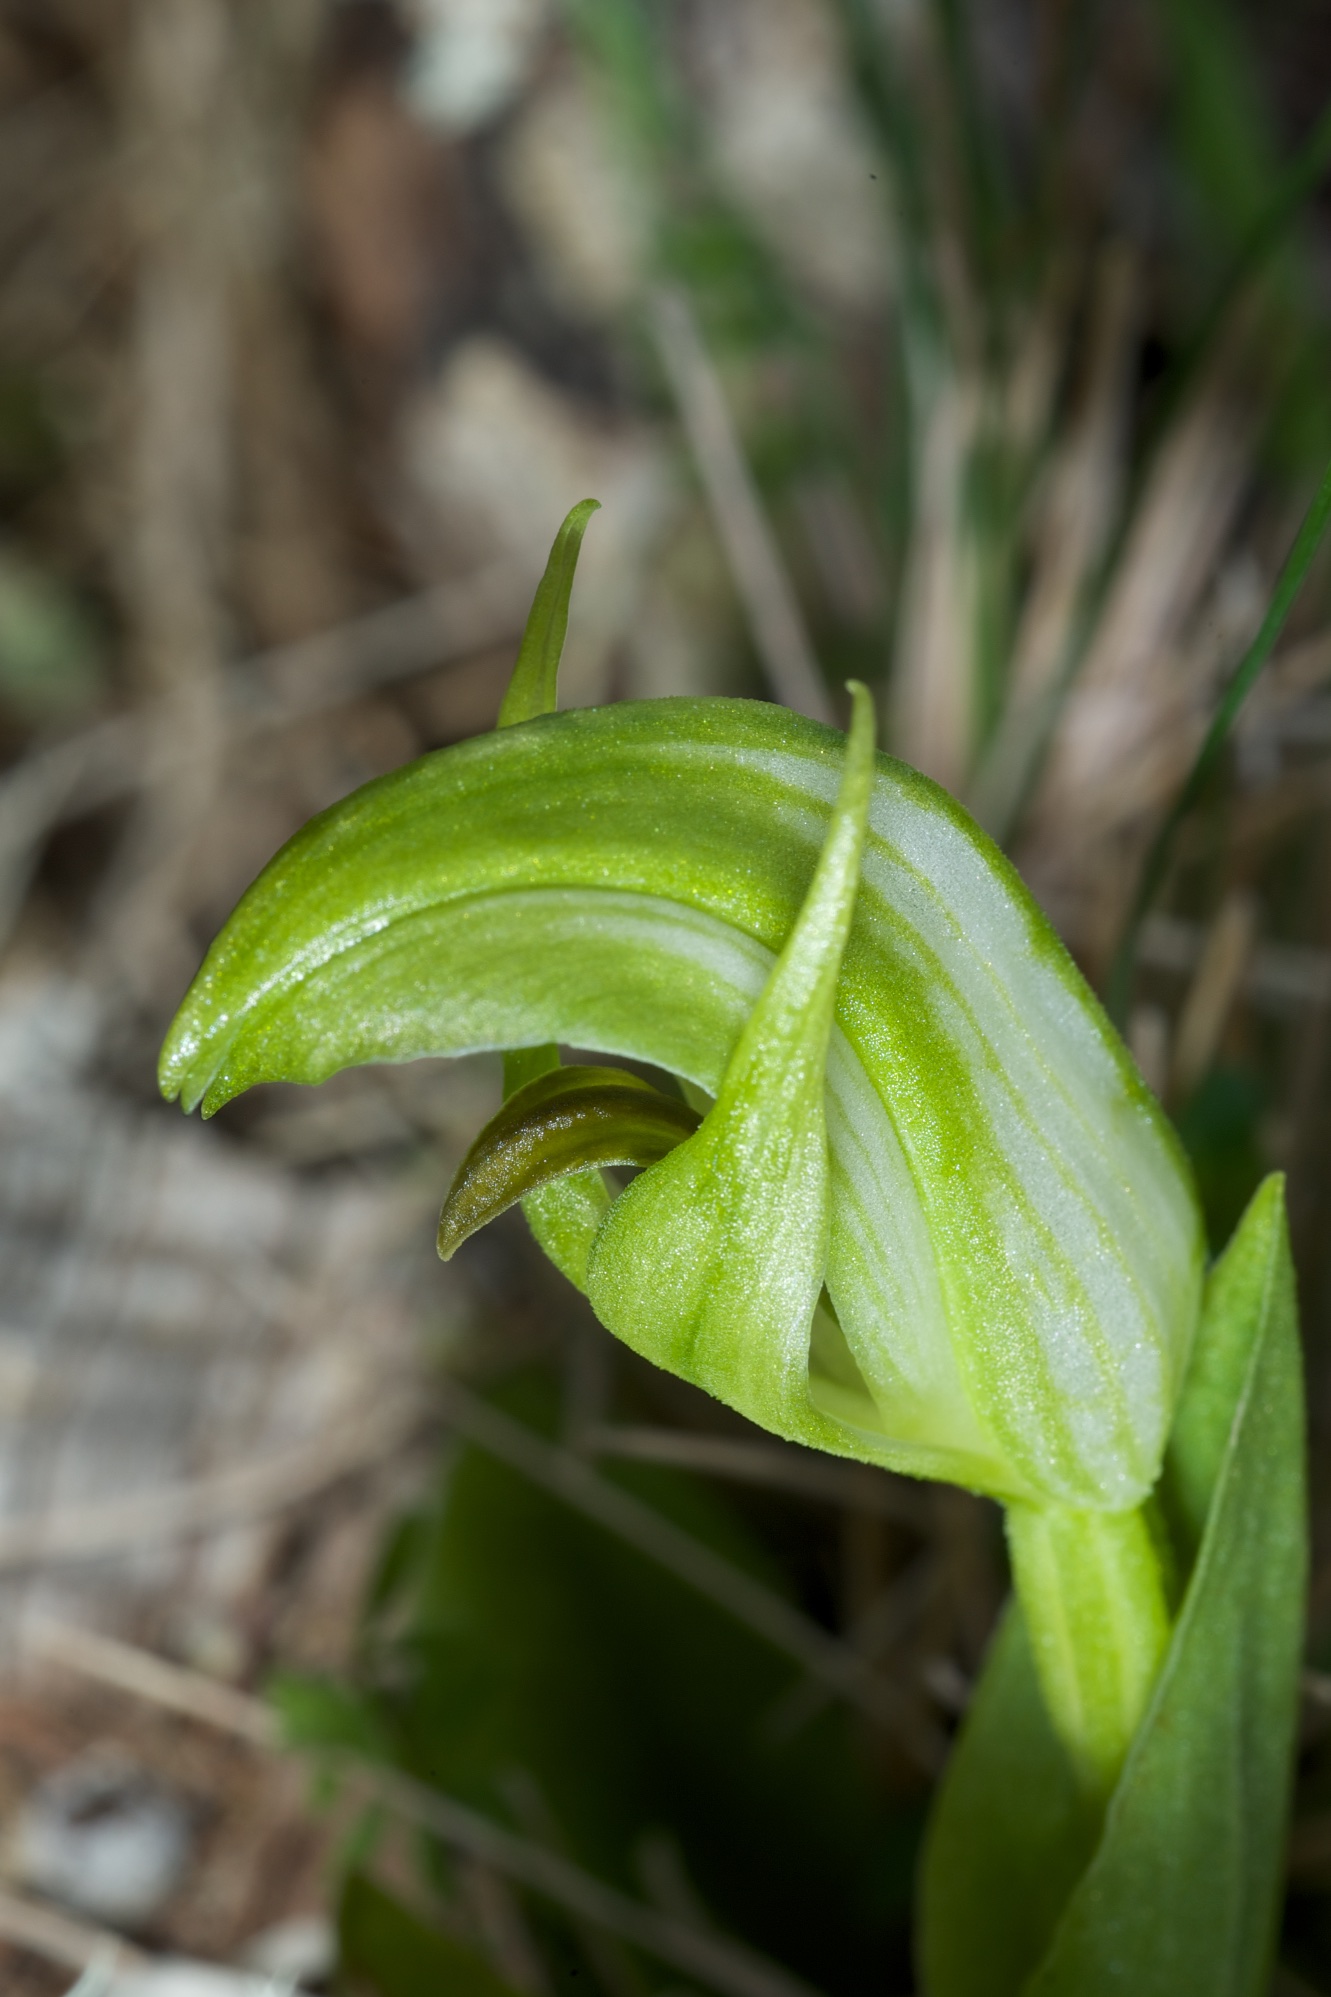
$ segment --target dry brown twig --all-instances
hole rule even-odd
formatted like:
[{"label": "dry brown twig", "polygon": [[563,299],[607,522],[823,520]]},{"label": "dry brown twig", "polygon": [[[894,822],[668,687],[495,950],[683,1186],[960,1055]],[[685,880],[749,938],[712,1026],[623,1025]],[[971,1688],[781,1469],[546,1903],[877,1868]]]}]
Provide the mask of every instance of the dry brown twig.
[{"label": "dry brown twig", "polygon": [[185,939],[177,935],[180,892],[192,866],[196,835],[221,780],[221,678],[224,650],[220,563],[230,499],[230,335],[228,295],[246,211],[231,195],[226,176],[235,89],[235,22],[222,0],[140,0],[131,17],[121,120],[138,141],[127,203],[139,249],[130,361],[131,405],[122,590],[131,655],[140,684],[153,703],[145,756],[147,782],[102,894],[101,947],[131,990],[143,991],[184,967]]},{"label": "dry brown twig", "polygon": [[1259,912],[1253,895],[1240,891],[1227,895],[1214,918],[1177,1023],[1170,1079],[1171,1092],[1176,1100],[1185,1100],[1211,1067],[1235,1001],[1239,995],[1252,954]]},{"label": "dry brown twig", "polygon": [[903,758],[955,792],[960,790],[967,773],[976,718],[972,643],[977,575],[974,536],[969,523],[965,492],[967,466],[981,416],[982,396],[977,381],[949,373],[941,377],[920,423],[918,493],[901,590],[901,606],[892,676],[893,740]]},{"label": "dry brown twig", "polygon": [[146,1970],[152,1959],[121,1936],[0,1887],[0,1940],[77,1974],[103,1968],[109,1978]]},{"label": "dry brown twig", "polygon": [[839,1462],[781,1442],[707,1435],[680,1429],[607,1424],[591,1429],[579,1437],[580,1450],[590,1456],[610,1456],[669,1465],[734,1481],[764,1486],[862,1511],[923,1530],[929,1514],[926,1496],[906,1483],[871,1467]]},{"label": "dry brown twig", "polygon": [[1134,872],[1123,844],[1142,840],[1155,814],[1178,787],[1204,729],[1206,704],[1219,665],[1212,634],[1192,629],[1199,605],[1218,563],[1249,473],[1254,416],[1242,390],[1242,374],[1253,338],[1253,319],[1241,316],[1159,447],[1135,508],[1084,663],[1058,715],[1018,858],[1021,869],[1065,933],[1091,897],[1100,934],[1086,941],[1102,947],[1121,916],[1119,903]]},{"label": "dry brown twig", "polygon": [[423,1424],[419,1404],[387,1408],[345,1420],[313,1438],[263,1462],[235,1465],[190,1482],[31,1517],[0,1521],[0,1574],[132,1556],[149,1544],[204,1536],[307,1503],[349,1477],[360,1475],[396,1456]]},{"label": "dry brown twig", "polygon": [[659,290],[650,303],[650,325],[761,662],[775,697],[789,708],[823,722],[833,722],[832,706],[812,649],[802,615],[742,451],[721,383],[685,296],[676,290]]},{"label": "dry brown twig", "polygon": [[[518,636],[523,592],[531,578],[504,560],[350,620],[332,630],[252,655],[230,669],[220,721],[225,753],[234,753],[258,737],[317,716],[374,690],[438,668],[461,665],[479,653]],[[43,843],[58,824],[138,793],[152,779],[154,747],[162,728],[174,725],[172,713],[148,703],[36,750],[0,778],[0,943],[7,937],[18,914]]]},{"label": "dry brown twig", "polygon": [[778,1596],[632,1496],[599,1478],[585,1461],[553,1445],[490,1405],[451,1382],[444,1397],[445,1418],[460,1435],[612,1532],[798,1663],[804,1672],[890,1730],[909,1759],[926,1774],[937,1774],[947,1746],[940,1730],[924,1719],[910,1698],[855,1651]]},{"label": "dry brown twig", "polygon": [[[745,1946],[645,1906],[607,1886],[556,1851],[512,1832],[448,1797],[392,1769],[332,1755],[326,1761],[358,1799],[375,1804],[457,1849],[475,1856],[502,1874],[728,1997],[815,1997],[808,1985]],[[106,1684],[242,1738],[263,1752],[275,1746],[272,1715],[264,1704],[142,1650],[90,1632],[49,1624],[38,1627],[39,1654],[93,1681]]]},{"label": "dry brown twig", "polygon": [[1136,259],[1124,243],[1112,243],[1102,255],[1092,292],[1091,343],[1084,396],[1046,474],[1032,548],[1033,575],[1014,642],[1011,691],[994,738],[971,789],[970,802],[977,819],[1001,840],[1010,829],[1041,751],[1071,658],[1078,618],[1114,527],[1127,477],[1126,435],[1140,286]]}]

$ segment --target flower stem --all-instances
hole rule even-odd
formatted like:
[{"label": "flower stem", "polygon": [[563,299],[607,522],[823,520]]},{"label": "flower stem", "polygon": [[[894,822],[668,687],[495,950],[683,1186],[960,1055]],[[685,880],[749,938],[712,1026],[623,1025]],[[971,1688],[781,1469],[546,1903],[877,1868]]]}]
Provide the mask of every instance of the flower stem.
[{"label": "flower stem", "polygon": [[1112,1513],[1053,1506],[1040,1508],[1017,1504],[1007,1510],[1007,1532],[1017,1594],[1027,1622],[1036,1664],[1050,1716],[1087,1789],[1102,1801],[1110,1794],[1144,1713],[1168,1642],[1170,1625],[1162,1565],[1144,1510]]}]

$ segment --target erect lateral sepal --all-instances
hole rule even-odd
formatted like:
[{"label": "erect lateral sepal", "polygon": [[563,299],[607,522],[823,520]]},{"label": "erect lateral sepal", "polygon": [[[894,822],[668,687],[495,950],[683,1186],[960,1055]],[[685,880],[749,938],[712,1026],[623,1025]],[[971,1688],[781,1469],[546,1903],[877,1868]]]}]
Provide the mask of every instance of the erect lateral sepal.
[{"label": "erect lateral sepal", "polygon": [[843,775],[822,853],[798,916],[731,1055],[714,1104],[694,1137],[630,1187],[612,1207],[592,1244],[587,1293],[603,1323],[634,1349],[770,1428],[805,1430],[816,1420],[808,1386],[812,1317],[824,1281],[828,1243],[828,1148],[825,1108],[827,1059],[841,962],[855,906],[873,774],[874,713],[868,690],[857,684]]},{"label": "erect lateral sepal", "polygon": [[[510,682],[500,706],[497,725],[501,730],[554,712],[557,706],[559,672],[567,629],[572,590],[585,531],[600,502],[587,497],[572,508],[560,526],[529,613]],[[580,1288],[585,1290],[587,1260],[593,1236],[608,1207],[611,1196],[600,1173],[595,1168],[560,1176],[526,1194],[521,1204],[536,1241],[562,1274]],[[507,1051],[504,1057],[504,1092],[509,1097],[529,1082],[559,1066],[558,1047],[548,1045]]]}]

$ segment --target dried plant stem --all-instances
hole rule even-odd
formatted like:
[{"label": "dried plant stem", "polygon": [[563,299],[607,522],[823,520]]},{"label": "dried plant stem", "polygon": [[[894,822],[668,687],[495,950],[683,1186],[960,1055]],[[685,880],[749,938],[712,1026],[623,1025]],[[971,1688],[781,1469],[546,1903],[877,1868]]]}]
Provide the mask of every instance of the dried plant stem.
[{"label": "dried plant stem", "polygon": [[1281,572],[1261,626],[1227,686],[1189,772],[1148,853],[1108,982],[1107,1002],[1111,1017],[1121,1021],[1126,1015],[1142,926],[1168,872],[1179,828],[1199,798],[1222,753],[1237,716],[1271,654],[1288,617],[1331,518],[1331,470],[1328,466]]},{"label": "dried plant stem", "polygon": [[235,1465],[194,1481],[45,1514],[0,1522],[0,1574],[133,1556],[146,1545],[208,1535],[285,1510],[323,1495],[333,1484],[395,1458],[421,1422],[420,1409],[396,1407],[344,1421],[312,1439],[264,1462]]},{"label": "dried plant stem", "polygon": [[1085,387],[1080,407],[1048,470],[1034,543],[1032,581],[1014,643],[1011,688],[997,730],[978,770],[968,799],[975,816],[1000,842],[1008,837],[1032,782],[1075,656],[1079,628],[1118,515],[1126,471],[1125,444],[1139,308],[1140,279],[1135,258],[1122,243],[1113,243],[1102,255],[1093,293],[1092,332]]},{"label": "dried plant stem", "polygon": [[[225,705],[216,721],[228,754],[267,733],[297,724],[378,689],[435,669],[458,666],[494,646],[517,640],[521,627],[521,600],[528,574],[509,561],[500,561],[303,639],[264,650],[234,664],[227,673]],[[9,934],[20,910],[43,842],[56,825],[140,792],[153,781],[155,743],[171,727],[173,710],[150,702],[136,711],[108,718],[34,752],[0,778],[0,944]]]},{"label": "dried plant stem", "polygon": [[905,1480],[873,1467],[847,1464],[777,1441],[753,1441],[670,1428],[642,1427],[615,1424],[592,1428],[578,1437],[580,1453],[665,1464],[733,1481],[788,1491],[924,1530],[929,1515],[927,1494]]},{"label": "dried plant stem", "polygon": [[602,1480],[587,1464],[455,1385],[449,1385],[445,1402],[446,1417],[460,1435],[618,1536],[795,1661],[809,1675],[889,1729],[912,1761],[926,1773],[936,1773],[943,1756],[944,1741],[907,1696],[871,1667],[863,1656],[831,1635],[778,1596],[635,1498]]},{"label": "dried plant stem", "polygon": [[275,1748],[281,1743],[276,1715],[263,1703],[197,1671],[187,1670],[140,1648],[95,1632],[42,1618],[35,1621],[24,1634],[24,1649],[42,1661],[62,1667],[114,1689],[265,1748]]},{"label": "dried plant stem", "polygon": [[[355,1794],[483,1862],[497,1872],[728,1997],[815,1997],[809,1986],[747,1947],[645,1906],[612,1889],[557,1852],[510,1831],[473,1810],[395,1770],[339,1755],[327,1760]],[[248,1740],[261,1749],[275,1745],[272,1714],[264,1704],[134,1647],[86,1631],[48,1624],[40,1626],[42,1653],[77,1673]],[[81,1967],[95,1957],[85,1953],[73,1966]]]},{"label": "dried plant stem", "polygon": [[947,374],[936,385],[919,418],[919,461],[916,512],[906,561],[892,675],[892,742],[901,756],[952,791],[961,791],[972,754],[975,719],[974,629],[978,578],[975,543],[965,504],[966,477],[980,416],[980,395],[975,383]]},{"label": "dried plant stem", "polygon": [[230,504],[228,287],[234,255],[231,207],[225,191],[226,136],[234,60],[232,16],[221,0],[141,0],[133,16],[124,118],[142,142],[132,180],[132,209],[140,247],[132,347],[132,427],[128,455],[129,513],[123,588],[131,648],[141,686],[155,699],[148,784],[102,896],[100,949],[134,992],[155,989],[164,971],[179,974],[188,946],[177,934],[179,897],[193,864],[194,838],[221,777],[220,682],[224,641],[219,568]]},{"label": "dried plant stem", "polygon": [[795,711],[830,724],[834,719],[830,700],[816,662],[799,607],[741,449],[724,393],[686,298],[676,290],[660,290],[651,301],[651,327],[763,667],[776,698]]},{"label": "dried plant stem", "polygon": [[148,1969],[152,1959],[117,1935],[8,1890],[0,1889],[0,1939],[75,1973],[105,1969],[108,1979]]}]

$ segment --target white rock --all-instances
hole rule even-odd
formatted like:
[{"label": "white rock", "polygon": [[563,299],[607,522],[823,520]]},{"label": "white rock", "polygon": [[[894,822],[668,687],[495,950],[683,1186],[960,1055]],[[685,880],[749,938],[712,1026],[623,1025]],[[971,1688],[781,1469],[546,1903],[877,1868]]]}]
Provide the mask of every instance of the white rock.
[{"label": "white rock", "polygon": [[607,120],[602,103],[581,70],[566,64],[523,105],[505,139],[499,162],[501,182],[508,204],[524,227],[547,291],[563,310],[577,318],[599,320],[629,306],[640,286],[653,227],[650,201]]},{"label": "white rock", "polygon": [[166,1959],[129,1975],[119,1974],[110,1983],[71,1993],[69,1997],[289,1997],[296,1986],[269,1976],[183,1959]]},{"label": "white rock", "polygon": [[824,0],[727,0],[727,4],[698,11],[697,46],[713,156],[721,179],[777,253],[805,281],[835,304],[859,310],[882,302],[890,279],[891,235],[879,161],[862,128],[844,69],[844,54],[834,9]]},{"label": "white rock", "polygon": [[312,1914],[283,1921],[265,1930],[250,1941],[243,1952],[242,1961],[245,1968],[279,1983],[296,1986],[326,1980],[335,1966],[337,1953],[335,1929],[326,1917]]},{"label": "white rock", "polygon": [[47,1777],[24,1803],[15,1833],[14,1863],[26,1885],[97,1920],[119,1928],[136,1928],[152,1917],[169,1898],[182,1877],[190,1856],[191,1834],[189,1811],[181,1798],[160,1786],[136,1763],[117,1750],[94,1750]]},{"label": "white rock", "polygon": [[418,38],[408,77],[408,95],[417,112],[437,129],[452,135],[467,134],[492,120],[519,94],[536,59],[549,13],[548,0],[416,0],[413,8]]}]

